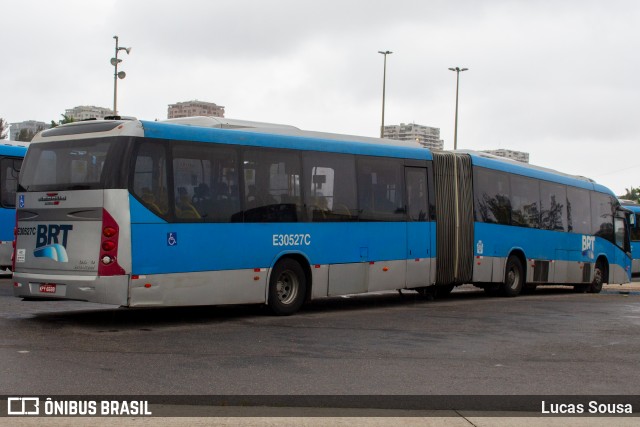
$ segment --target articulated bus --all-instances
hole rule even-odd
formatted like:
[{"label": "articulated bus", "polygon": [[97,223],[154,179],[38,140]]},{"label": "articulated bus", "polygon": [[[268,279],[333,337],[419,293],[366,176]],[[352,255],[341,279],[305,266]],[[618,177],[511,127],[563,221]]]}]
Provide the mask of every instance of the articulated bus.
[{"label": "articulated bus", "polygon": [[201,117],[159,122],[115,119],[74,123],[41,132],[32,142],[20,174],[15,248],[14,293],[17,297],[82,300],[130,307],[264,303],[277,315],[294,314],[304,302],[324,297],[380,291],[410,289],[428,296],[449,293],[456,285],[471,283],[489,292],[512,296],[541,284],[567,284],[584,291],[599,292],[603,283],[627,283],[631,264],[627,214],[611,191],[591,181],[476,153],[433,152],[414,143],[302,131],[292,127]]},{"label": "articulated bus", "polygon": [[0,269],[8,269],[12,267],[11,258],[13,250],[12,246],[14,239],[13,230],[16,222],[15,211],[16,192],[21,164],[26,153],[27,147],[5,144],[0,145],[0,146]]},{"label": "articulated bus", "polygon": [[632,259],[632,276],[640,276],[640,204],[629,201],[623,201],[621,200],[623,207],[631,211],[630,232]]}]

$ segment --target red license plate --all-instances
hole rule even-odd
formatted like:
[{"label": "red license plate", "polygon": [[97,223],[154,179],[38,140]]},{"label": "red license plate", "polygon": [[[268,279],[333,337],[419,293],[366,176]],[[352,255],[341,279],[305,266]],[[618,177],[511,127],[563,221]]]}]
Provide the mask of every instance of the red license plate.
[{"label": "red license plate", "polygon": [[39,287],[39,292],[42,293],[55,293],[56,291],[56,284],[41,284]]}]

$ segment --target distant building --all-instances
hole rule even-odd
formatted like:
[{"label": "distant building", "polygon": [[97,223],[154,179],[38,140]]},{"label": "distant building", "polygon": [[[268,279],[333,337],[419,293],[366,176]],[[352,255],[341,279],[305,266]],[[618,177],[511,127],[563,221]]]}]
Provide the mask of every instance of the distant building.
[{"label": "distant building", "polygon": [[225,107],[213,103],[195,100],[191,100],[193,101],[179,102],[175,104],[170,104],[168,108],[168,119],[198,116],[203,116],[224,117]]},{"label": "distant building", "polygon": [[37,133],[45,129],[49,129],[51,125],[44,122],[32,120],[28,120],[23,122],[15,123],[11,123],[9,130],[9,139],[13,141],[17,141],[19,136],[21,132],[28,134],[28,141]]},{"label": "distant building", "polygon": [[71,109],[65,110],[65,116],[73,119],[73,121],[78,121],[90,119],[94,118],[98,119],[102,119],[106,116],[113,116],[113,110],[109,108],[98,107],[94,106],[78,106]]},{"label": "distant building", "polygon": [[498,149],[494,150],[483,150],[483,152],[501,157],[512,159],[521,162],[525,163],[529,163],[529,153],[506,149]]},{"label": "distant building", "polygon": [[406,124],[402,123],[399,125],[394,125],[384,126],[383,133],[383,137],[389,139],[407,141],[415,141],[427,148],[438,150],[442,150],[444,146],[444,141],[440,137],[440,129],[438,128],[414,124]]}]

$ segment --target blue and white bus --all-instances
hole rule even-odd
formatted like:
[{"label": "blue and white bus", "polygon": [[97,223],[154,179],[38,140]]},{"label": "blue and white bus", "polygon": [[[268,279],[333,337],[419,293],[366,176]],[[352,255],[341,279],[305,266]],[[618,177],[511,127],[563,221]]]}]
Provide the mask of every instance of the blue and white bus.
[{"label": "blue and white bus", "polygon": [[14,292],[17,297],[75,299],[133,307],[266,303],[275,314],[293,314],[305,301],[330,296],[410,288],[423,294],[446,293],[459,284],[470,283],[514,297],[526,286],[559,282],[597,293],[604,282],[621,283],[629,280],[630,259],[627,221],[611,191],[592,182],[472,153],[432,152],[415,143],[309,132],[290,127],[212,118],[186,118],[164,122],[113,120],[72,123],[42,132],[32,142],[20,175]]},{"label": "blue and white bus", "polygon": [[632,276],[640,276],[640,204],[629,201],[621,201],[623,206],[631,212],[633,217],[630,223],[630,235],[633,261],[632,262]]},{"label": "blue and white bus", "polygon": [[14,232],[13,232],[16,222],[15,210],[16,192],[21,164],[27,150],[25,146],[21,146],[6,144],[1,144],[0,147],[0,269],[10,269],[12,265],[11,259],[13,251]]}]

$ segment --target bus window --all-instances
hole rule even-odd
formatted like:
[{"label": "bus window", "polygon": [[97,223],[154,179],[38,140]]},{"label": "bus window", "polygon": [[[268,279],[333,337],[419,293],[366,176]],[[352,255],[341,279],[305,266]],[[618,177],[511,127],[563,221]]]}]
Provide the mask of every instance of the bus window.
[{"label": "bus window", "polygon": [[541,203],[541,229],[557,231],[567,231],[566,207],[567,193],[567,188],[563,185],[544,181],[540,183]]},{"label": "bus window", "polygon": [[538,207],[540,198],[539,181],[532,179],[516,175],[511,175],[511,189],[512,221],[512,225],[535,228],[539,228],[539,211]]},{"label": "bus window", "polygon": [[33,144],[25,161],[30,163],[30,167],[25,168],[27,172],[21,178],[21,186],[31,191],[49,190],[78,190],[103,188],[104,182],[103,175],[105,159],[113,146],[110,140],[74,140],[54,145],[44,144]]},{"label": "bus window", "polygon": [[612,242],[615,242],[613,224],[613,218],[615,211],[613,200],[610,196],[600,193],[593,193],[591,199],[592,226],[592,230],[591,234],[604,238]]},{"label": "bus window", "polygon": [[619,247],[627,252],[631,252],[628,244],[627,233],[627,228],[625,220],[622,218],[614,217],[615,235],[615,244]]},{"label": "bus window", "polygon": [[494,223],[507,225],[511,224],[511,207],[509,178],[506,174],[482,168],[474,168],[474,179],[475,217],[476,221],[488,223]]},{"label": "bus window", "polygon": [[427,221],[428,204],[427,191],[427,180],[426,169],[413,167],[411,168],[406,168],[406,186],[407,194],[408,216],[411,221]]},{"label": "bus window", "polygon": [[635,214],[635,221],[633,225],[631,227],[631,231],[630,236],[632,241],[640,241],[640,214]]},{"label": "bus window", "polygon": [[567,187],[567,220],[569,232],[580,234],[591,234],[592,230],[591,225],[591,212],[590,191],[574,187]]},{"label": "bus window", "polygon": [[357,169],[358,197],[360,214],[359,219],[363,221],[402,221],[406,218],[403,198],[403,166],[400,162],[389,159],[362,158],[358,160]]},{"label": "bus window", "polygon": [[22,161],[22,159],[10,158],[3,158],[0,161],[0,173],[3,177],[2,186],[0,189],[0,198],[2,207],[9,208],[15,208],[16,192],[19,172]]},{"label": "bus window", "polygon": [[166,151],[163,145],[156,143],[142,143],[139,147],[135,161],[135,165],[133,179],[133,192],[142,202],[145,206],[158,215],[167,215],[169,208],[167,188],[166,163]]},{"label": "bus window", "polygon": [[305,153],[303,158],[304,172],[305,203],[308,218],[313,222],[332,221],[348,221],[357,219],[357,206],[355,172],[355,157],[350,155],[327,153],[314,153]]},{"label": "bus window", "polygon": [[243,168],[244,172],[245,203],[244,222],[296,222],[300,216],[302,207],[300,184],[300,159],[297,154],[284,151],[258,150],[247,150],[244,154]]},{"label": "bus window", "polygon": [[240,203],[237,168],[237,155],[235,150],[213,145],[191,144],[176,144],[173,149],[173,169],[174,177],[173,181],[175,200],[174,208],[177,220],[185,220],[194,219],[209,222],[231,222],[233,218],[238,218],[237,214],[240,210]]}]

